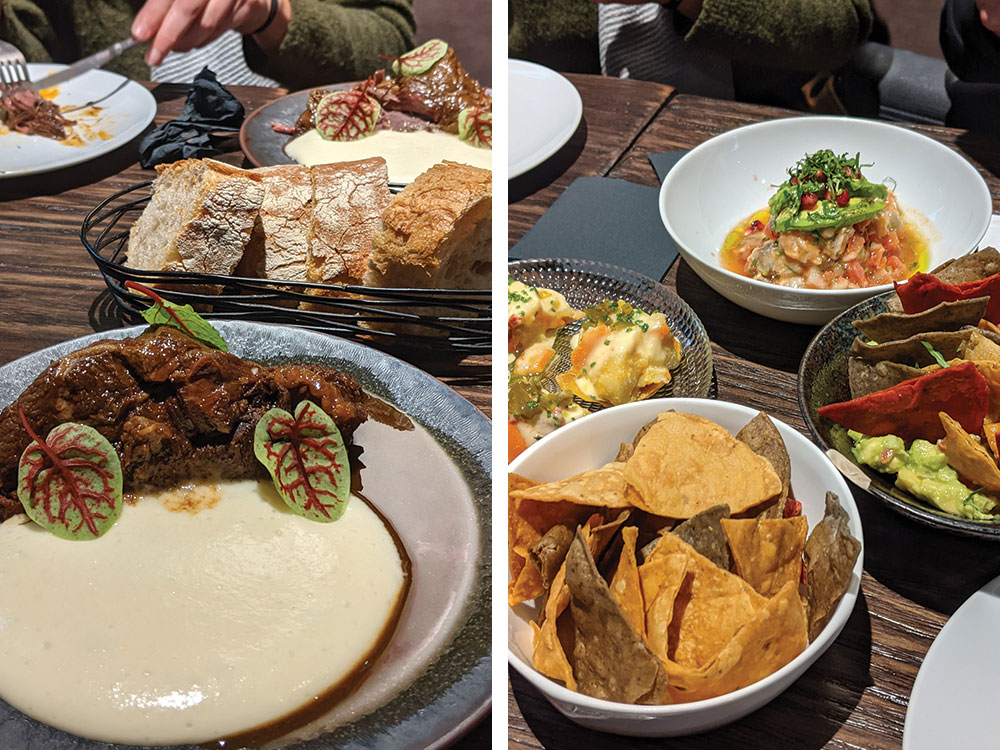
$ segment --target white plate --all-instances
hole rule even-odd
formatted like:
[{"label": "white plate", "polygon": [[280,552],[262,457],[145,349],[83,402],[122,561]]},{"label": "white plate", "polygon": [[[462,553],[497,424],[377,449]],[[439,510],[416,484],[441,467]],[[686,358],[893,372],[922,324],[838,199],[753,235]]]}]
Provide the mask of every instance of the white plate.
[{"label": "white plate", "polygon": [[[82,110],[68,114],[67,118],[79,122],[72,130],[84,141],[83,145],[72,145],[41,136],[20,134],[0,125],[0,179],[46,172],[87,161],[116,149],[139,135],[153,119],[157,108],[155,99],[145,87],[120,75],[102,70],[93,70],[59,85],[54,101],[62,107],[74,107],[96,101],[100,112],[92,113]],[[28,63],[30,79],[34,81],[63,69],[65,65],[46,63]]]},{"label": "white plate", "polygon": [[582,119],[582,101],[577,90],[565,77],[550,69],[534,63],[512,59],[508,61],[509,111],[508,164],[508,178],[514,178],[537,166],[553,155],[572,137]]},{"label": "white plate", "polygon": [[902,750],[939,750],[943,748],[961,748],[965,750],[982,750],[997,748],[996,696],[997,676],[1000,671],[1000,653],[990,645],[990,636],[1000,623],[1000,576],[971,596],[946,623],[931,646],[917,675],[905,719]]},{"label": "white plate", "polygon": [[[570,690],[536,671],[532,665],[532,631],[529,623],[539,614],[530,601],[508,609],[508,662],[569,719],[585,727],[616,734],[654,737],[685,736],[729,724],[766,704],[796,681],[834,642],[848,620],[858,597],[864,554],[861,518],[845,480],[812,442],[790,426],[772,417],[789,453],[792,469],[791,484],[793,496],[801,502],[811,530],[823,517],[827,490],[835,493],[848,516],[848,529],[863,544],[846,592],[823,630],[807,648],[782,668],[755,683],[725,695],[685,704],[663,705],[630,705],[593,698]],[[612,407],[567,425],[527,449],[509,465],[509,471],[543,482],[556,480],[612,461],[621,442],[631,442],[638,428],[668,409],[696,414],[714,421],[734,434],[757,414],[756,408],[709,399],[672,398],[668,401],[655,399]]]}]

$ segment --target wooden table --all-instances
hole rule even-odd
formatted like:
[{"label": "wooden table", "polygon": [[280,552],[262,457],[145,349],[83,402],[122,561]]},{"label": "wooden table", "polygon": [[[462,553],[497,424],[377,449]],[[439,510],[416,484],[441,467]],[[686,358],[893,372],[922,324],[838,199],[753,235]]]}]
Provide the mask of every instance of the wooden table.
[{"label": "wooden table", "polygon": [[[0,364],[67,339],[133,324],[122,315],[106,290],[105,283],[79,238],[81,224],[92,207],[113,193],[151,179],[154,173],[138,166],[138,139],[107,155],[81,165],[41,175],[0,181]],[[416,364],[449,385],[489,416],[491,411],[489,356],[476,354],[457,361],[428,355]],[[158,102],[157,125],[180,115],[188,89],[184,86],[147,84]],[[232,86],[231,90],[249,112],[288,93],[282,89]],[[455,748],[479,748],[490,741],[489,719],[480,722]],[[234,137],[219,159],[248,167]]]},{"label": "wooden table", "polygon": [[[866,492],[854,491],[865,533],[865,570],[856,607],[840,637],[799,681],[767,706],[733,725],[699,736],[669,740],[624,739],[585,730],[561,716],[528,682],[511,669],[507,705],[510,748],[674,748],[687,750],[779,747],[800,750],[823,748],[899,749],[908,699],[921,661],[944,622],[969,595],[1000,573],[1000,548],[994,543],[970,540],[926,528],[893,512]],[[609,176],[647,185],[659,184],[646,154],[692,147],[721,132],[750,123],[798,114],[778,109],[678,95],[662,105],[663,92],[652,84],[613,81],[585,76],[569,76],[583,96],[586,126],[570,163],[545,164],[518,180],[531,180],[535,190],[511,191],[509,239],[512,245],[531,226],[573,178],[585,175]],[[808,435],[795,398],[796,376],[802,353],[819,328],[774,321],[745,311],[709,289],[680,258],[662,280],[694,308],[712,339],[718,397],[766,410]],[[963,154],[978,168],[992,191],[995,212],[1000,208],[1000,142],[945,128],[915,127]],[[636,110],[636,96],[649,94],[648,108]],[[622,130],[634,131],[638,125],[638,138],[622,139]],[[618,148],[618,158],[608,157],[608,143]],[[621,104],[608,91],[617,86]]]}]

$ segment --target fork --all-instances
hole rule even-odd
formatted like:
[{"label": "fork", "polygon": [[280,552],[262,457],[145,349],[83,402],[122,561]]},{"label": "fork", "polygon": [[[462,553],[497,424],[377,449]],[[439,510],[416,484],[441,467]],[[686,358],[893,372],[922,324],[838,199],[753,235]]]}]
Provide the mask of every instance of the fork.
[{"label": "fork", "polygon": [[9,86],[18,86],[29,81],[25,57],[18,48],[7,42],[0,40],[0,89]]}]

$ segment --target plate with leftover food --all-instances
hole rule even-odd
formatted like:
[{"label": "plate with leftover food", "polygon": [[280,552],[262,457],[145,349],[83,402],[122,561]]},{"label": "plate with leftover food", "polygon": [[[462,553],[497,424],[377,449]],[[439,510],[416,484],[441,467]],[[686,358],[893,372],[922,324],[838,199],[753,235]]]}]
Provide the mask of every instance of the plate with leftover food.
[{"label": "plate with leftover food", "polygon": [[185,308],[159,303],[148,314],[157,325],[99,333],[56,345],[0,367],[3,440],[0,444],[0,528],[7,565],[24,571],[0,584],[5,679],[0,680],[0,744],[9,748],[102,748],[141,745],[192,747],[254,746],[316,748],[362,743],[367,747],[396,748],[401,733],[422,746],[437,746],[457,737],[486,713],[490,699],[490,426],[485,416],[447,387],[411,366],[367,347],[308,331],[237,321],[206,322]]},{"label": "plate with leftover food", "polygon": [[710,286],[731,301],[759,314],[790,322],[821,324],[863,299],[890,290],[892,283],[976,249],[988,227],[993,208],[990,193],[977,168],[950,147],[898,125],[854,118],[822,117],[790,117],[729,130],[701,144],[683,156],[666,176],[660,191],[660,217],[688,265]]},{"label": "plate with leftover food", "polygon": [[560,427],[608,406],[646,399],[676,396],[701,397],[709,394],[712,378],[712,353],[707,333],[692,309],[673,291],[650,278],[621,267],[578,259],[512,261],[508,265],[508,460]]},{"label": "plate with leftover food", "polygon": [[566,144],[577,130],[583,114],[582,100],[579,93],[570,81],[555,71],[536,63],[513,59],[508,61],[509,111],[510,131],[508,141],[508,179],[519,176],[544,162]]},{"label": "plate with leftover food", "polygon": [[902,744],[903,750],[935,750],[942,747],[989,748],[996,743],[996,727],[993,718],[994,707],[990,698],[990,688],[1000,667],[1000,661],[993,650],[981,647],[983,630],[1000,621],[1000,578],[996,578],[972,595],[948,620],[935,638],[920,667],[909,699],[904,726]]},{"label": "plate with leftover food", "polygon": [[634,736],[683,736],[721,726],[756,710],[788,687],[831,645],[849,618],[858,594],[863,561],[861,520],[847,484],[821,452],[793,428],[749,407],[714,400],[681,398],[616,406],[568,426],[529,449],[510,464],[508,513],[509,525],[509,662],[568,718],[592,729]]},{"label": "plate with leftover food", "polygon": [[311,166],[336,162],[347,162],[379,156],[386,160],[391,184],[404,185],[438,162],[449,160],[491,170],[492,161],[492,98],[488,90],[465,71],[450,44],[435,38],[395,59],[364,81],[323,87],[294,93],[263,106],[248,116],[240,131],[240,144],[247,157],[255,166],[295,163]]},{"label": "plate with leftover food", "polygon": [[997,463],[1000,422],[1000,310],[993,300],[1000,300],[1000,253],[991,247],[952,261],[930,273],[918,273],[892,291],[865,301],[834,319],[818,333],[805,351],[798,377],[798,397],[803,416],[814,436],[848,478],[901,513],[920,522],[962,534],[1000,538],[1000,470]]},{"label": "plate with leftover food", "polygon": [[[0,98],[0,178],[21,176],[50,171],[84,162],[114,150],[140,135],[154,118],[156,111],[156,100],[145,87],[123,76],[105,70],[92,70],[71,80],[37,93],[24,91]],[[27,67],[32,82],[61,70],[67,66],[53,63],[29,63]]]}]

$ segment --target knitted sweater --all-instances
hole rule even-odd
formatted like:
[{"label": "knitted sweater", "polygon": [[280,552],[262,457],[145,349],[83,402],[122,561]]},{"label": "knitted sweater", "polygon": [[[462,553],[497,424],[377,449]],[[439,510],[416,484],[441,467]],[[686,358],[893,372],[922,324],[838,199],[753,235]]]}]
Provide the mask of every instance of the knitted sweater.
[{"label": "knitted sweater", "polygon": [[[836,69],[846,63],[858,45],[868,37],[874,21],[869,0],[704,0],[702,10],[685,35],[686,41],[723,55],[735,62],[787,70],[816,72]],[[510,57],[525,57],[553,65],[559,69],[586,72],[599,72],[597,48],[597,13],[594,5],[583,0],[510,0]],[[592,51],[589,71],[582,68],[580,52],[587,45]],[[569,66],[557,63],[563,51],[568,51]],[[536,52],[545,49],[544,59]]]},{"label": "knitted sweater", "polygon": [[[292,90],[327,83],[363,79],[386,64],[378,55],[398,56],[413,46],[414,23],[411,0],[290,0],[292,12],[288,31],[277,53],[267,56],[250,37],[244,37],[244,51],[250,69],[275,79]],[[2,0],[0,7],[0,38],[16,45],[30,62],[71,62],[129,36],[132,20],[145,0]],[[143,59],[145,45],[128,51],[104,67],[137,79],[149,79],[150,71]]]}]

